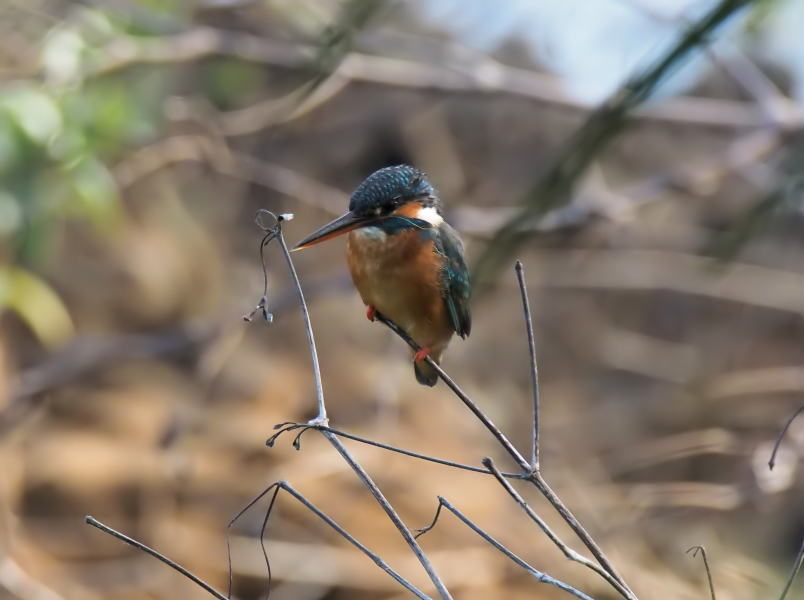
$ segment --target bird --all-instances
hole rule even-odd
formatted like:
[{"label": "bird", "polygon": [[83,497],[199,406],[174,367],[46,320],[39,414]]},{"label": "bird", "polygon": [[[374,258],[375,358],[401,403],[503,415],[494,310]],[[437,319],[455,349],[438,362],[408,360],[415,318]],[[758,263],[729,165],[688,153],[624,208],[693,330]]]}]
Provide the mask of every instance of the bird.
[{"label": "bird", "polygon": [[348,211],[299,242],[292,250],[297,251],[348,233],[346,257],[352,280],[367,310],[368,320],[374,321],[378,313],[399,326],[419,347],[418,351],[411,350],[416,381],[432,388],[438,381],[438,374],[424,359],[429,356],[438,366],[455,333],[463,339],[470,335],[472,323],[470,308],[471,290],[463,243],[458,234],[444,219],[443,206],[425,172],[408,165],[398,165],[379,169],[367,177],[352,194]]}]

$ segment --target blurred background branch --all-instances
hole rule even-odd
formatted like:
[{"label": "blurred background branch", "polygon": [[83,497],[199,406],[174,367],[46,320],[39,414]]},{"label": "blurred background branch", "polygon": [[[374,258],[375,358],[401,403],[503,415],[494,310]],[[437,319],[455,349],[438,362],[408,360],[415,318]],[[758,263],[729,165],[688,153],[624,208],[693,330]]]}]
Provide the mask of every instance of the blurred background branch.
[{"label": "blurred background branch", "polygon": [[522,202],[524,208],[500,229],[479,261],[474,274],[478,284],[490,277],[527,237],[520,228],[525,224],[537,222],[550,211],[571,200],[570,195],[575,184],[596,157],[607,148],[628,124],[631,112],[648,100],[663,81],[698,47],[709,42],[716,29],[733,14],[751,4],[751,0],[723,0],[691,27],[670,51],[647,70],[628,81],[593,113],[547,169]]}]

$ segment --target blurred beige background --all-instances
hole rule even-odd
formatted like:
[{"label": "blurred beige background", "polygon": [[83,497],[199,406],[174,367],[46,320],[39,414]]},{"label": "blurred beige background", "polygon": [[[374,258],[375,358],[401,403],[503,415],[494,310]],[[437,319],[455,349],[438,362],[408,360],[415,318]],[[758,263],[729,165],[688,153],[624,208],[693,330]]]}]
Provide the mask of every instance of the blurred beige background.
[{"label": "blurred beige background", "polygon": [[[358,32],[340,67],[301,103],[295,91],[309,78],[311,58],[325,28],[343,16],[340,2],[289,1],[7,0],[0,2],[0,542],[0,599],[45,600],[207,597],[205,592],[164,565],[83,524],[87,513],[161,551],[225,592],[228,577],[224,531],[236,513],[269,484],[282,477],[410,580],[435,594],[421,568],[380,508],[325,439],[308,431],[297,453],[290,434],[266,449],[274,424],[315,417],[315,390],[303,321],[279,247],[266,249],[272,324],[242,321],[263,294],[256,209],[295,213],[284,234],[291,244],[346,209],[351,191],[376,168],[406,162],[427,171],[474,261],[546,165],[599,102],[629,75],[660,57],[684,26],[716,3],[574,0],[562,8],[546,2],[389,2]],[[777,597],[804,536],[800,459],[804,450],[804,419],[792,424],[772,473],[766,468],[773,441],[804,392],[804,273],[798,133],[801,127],[802,1],[757,2],[726,25],[719,41],[676,74],[581,182],[569,207],[548,216],[517,256],[526,267],[542,384],[543,473],[641,598],[698,599],[708,595],[702,563],[684,551],[706,545],[719,600]],[[432,390],[416,385],[404,343],[379,324],[370,323],[348,276],[341,239],[293,255],[311,310],[332,426],[357,435],[471,465],[490,455],[502,469],[516,468],[443,382]],[[601,599],[616,597],[603,581],[564,558],[493,480],[345,441],[411,528],[430,523],[440,494],[532,565]],[[475,302],[473,336],[453,342],[443,366],[525,454],[530,446],[531,392],[526,335],[513,261],[490,292]],[[276,600],[399,599],[411,596],[294,500],[281,494],[266,534]],[[421,543],[456,599],[568,597],[530,577],[448,514]],[[258,539],[266,503],[245,515],[233,528],[234,596],[243,600],[264,597],[268,577]],[[538,512],[578,551],[584,547],[533,488],[516,485]]]}]

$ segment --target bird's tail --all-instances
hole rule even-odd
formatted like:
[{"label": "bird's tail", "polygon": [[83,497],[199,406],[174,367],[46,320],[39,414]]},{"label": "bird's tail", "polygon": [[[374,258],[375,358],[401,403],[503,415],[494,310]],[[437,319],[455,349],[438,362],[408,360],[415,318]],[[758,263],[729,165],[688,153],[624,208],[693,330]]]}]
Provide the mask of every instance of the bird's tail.
[{"label": "bird's tail", "polygon": [[[428,363],[424,362],[413,362],[415,376],[418,383],[430,387],[434,387],[438,381],[438,374]],[[441,354],[436,354],[430,353],[430,358],[440,365]]]}]

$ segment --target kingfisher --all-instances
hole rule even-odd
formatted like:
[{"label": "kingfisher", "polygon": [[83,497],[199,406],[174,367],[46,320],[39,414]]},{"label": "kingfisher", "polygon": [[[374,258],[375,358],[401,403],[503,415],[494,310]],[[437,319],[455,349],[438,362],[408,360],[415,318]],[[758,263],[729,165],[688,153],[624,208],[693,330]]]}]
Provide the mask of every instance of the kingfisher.
[{"label": "kingfisher", "polygon": [[438,365],[455,333],[465,339],[471,332],[470,285],[462,241],[457,233],[444,219],[442,205],[425,173],[407,164],[380,169],[364,180],[352,194],[348,212],[319,229],[296,245],[292,251],[303,249],[347,233],[347,262],[353,282],[367,310],[367,319],[374,321],[378,313],[393,321],[413,339],[421,349],[412,352],[415,377],[420,384],[432,387],[438,382],[437,372],[424,361],[428,356]]}]

